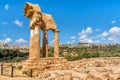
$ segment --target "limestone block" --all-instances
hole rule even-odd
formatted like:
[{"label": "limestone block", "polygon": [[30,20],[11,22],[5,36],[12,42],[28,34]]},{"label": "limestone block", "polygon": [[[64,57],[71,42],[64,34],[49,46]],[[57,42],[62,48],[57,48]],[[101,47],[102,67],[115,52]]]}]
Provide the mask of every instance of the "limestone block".
[{"label": "limestone block", "polygon": [[64,80],[64,77],[62,76],[59,76],[55,77],[55,80]]},{"label": "limestone block", "polygon": [[64,80],[72,80],[72,73],[65,73],[64,76]]}]

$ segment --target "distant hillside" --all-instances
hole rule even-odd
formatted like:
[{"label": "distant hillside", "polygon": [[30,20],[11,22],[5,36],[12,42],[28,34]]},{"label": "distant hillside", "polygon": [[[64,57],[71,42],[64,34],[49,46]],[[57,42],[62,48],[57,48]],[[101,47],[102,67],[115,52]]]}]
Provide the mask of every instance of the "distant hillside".
[{"label": "distant hillside", "polygon": [[99,57],[120,57],[120,44],[74,44],[68,45],[69,44],[60,46],[60,56],[64,56],[66,59],[71,60],[75,60],[83,58]]}]

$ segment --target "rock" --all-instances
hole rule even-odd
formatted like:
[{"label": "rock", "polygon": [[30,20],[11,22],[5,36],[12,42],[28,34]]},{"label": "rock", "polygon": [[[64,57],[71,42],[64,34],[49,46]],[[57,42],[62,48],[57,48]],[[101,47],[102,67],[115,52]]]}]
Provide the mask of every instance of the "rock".
[{"label": "rock", "polygon": [[86,78],[86,80],[102,80],[93,75],[89,74]]},{"label": "rock", "polygon": [[50,77],[52,75],[49,73],[45,73],[44,76],[44,78]]},{"label": "rock", "polygon": [[48,78],[48,80],[55,80],[55,78]]},{"label": "rock", "polygon": [[72,80],[72,73],[65,73],[64,76],[64,80]]},{"label": "rock", "polygon": [[73,79],[71,80],[84,80],[79,77],[73,77]]},{"label": "rock", "polygon": [[118,74],[110,74],[109,76],[109,80],[118,80],[116,79],[120,78],[120,75]]},{"label": "rock", "polygon": [[56,79],[54,80],[64,80],[63,76],[58,76],[54,78]]}]

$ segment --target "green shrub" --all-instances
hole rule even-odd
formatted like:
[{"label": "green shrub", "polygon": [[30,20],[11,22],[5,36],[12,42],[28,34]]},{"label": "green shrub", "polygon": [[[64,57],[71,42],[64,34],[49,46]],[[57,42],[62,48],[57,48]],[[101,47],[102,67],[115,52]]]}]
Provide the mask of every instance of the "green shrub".
[{"label": "green shrub", "polygon": [[49,52],[48,55],[48,57],[53,57],[54,56],[53,53]]},{"label": "green shrub", "polygon": [[86,52],[82,55],[84,59],[85,58],[91,58],[92,57],[91,53],[87,52]]},{"label": "green shrub", "polygon": [[68,55],[64,56],[65,58],[66,59],[70,61],[78,60],[83,58],[83,57],[80,53],[78,56],[74,56]]},{"label": "green shrub", "polygon": [[16,57],[15,60],[15,62],[20,62],[21,61],[19,57]]},{"label": "green shrub", "polygon": [[99,53],[97,52],[93,53],[92,52],[91,57],[100,57]]},{"label": "green shrub", "polygon": [[24,67],[21,65],[19,65],[18,68],[20,70]]}]

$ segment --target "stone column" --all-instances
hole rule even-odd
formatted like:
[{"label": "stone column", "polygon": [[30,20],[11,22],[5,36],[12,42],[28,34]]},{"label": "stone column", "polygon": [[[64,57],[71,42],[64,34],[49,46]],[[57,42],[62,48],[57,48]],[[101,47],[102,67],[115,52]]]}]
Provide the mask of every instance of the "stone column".
[{"label": "stone column", "polygon": [[43,50],[42,57],[48,57],[48,30],[46,29],[44,30],[43,31]]},{"label": "stone column", "polygon": [[59,58],[59,43],[58,34],[59,30],[54,30],[54,58]]},{"label": "stone column", "polygon": [[31,29],[30,27],[30,39],[29,52],[29,58],[30,60],[33,56],[34,48],[34,29]]},{"label": "stone column", "polygon": [[29,55],[29,59],[36,59],[36,60],[40,58],[40,31],[39,33],[40,30],[38,25],[35,25],[34,29],[31,29],[30,38],[30,46]]}]

